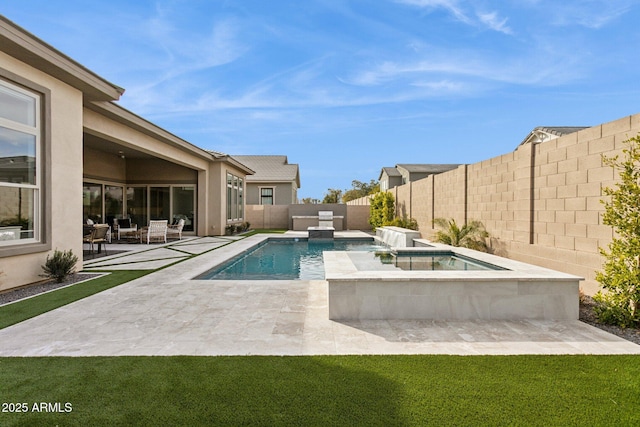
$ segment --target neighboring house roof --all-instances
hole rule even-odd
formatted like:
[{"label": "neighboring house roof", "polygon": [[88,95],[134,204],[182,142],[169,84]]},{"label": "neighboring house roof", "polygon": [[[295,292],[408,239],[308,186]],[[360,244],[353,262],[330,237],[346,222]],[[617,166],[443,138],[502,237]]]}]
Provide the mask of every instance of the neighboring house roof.
[{"label": "neighboring house roof", "polygon": [[390,177],[400,177],[402,176],[400,172],[394,167],[383,167],[381,171],[380,175],[378,179],[380,180],[382,178],[382,174],[385,173]]},{"label": "neighboring house roof", "polygon": [[411,173],[423,173],[436,174],[448,171],[457,168],[460,164],[397,164],[396,168],[400,167],[406,170]]},{"label": "neighboring house roof", "polygon": [[281,155],[233,155],[232,157],[256,172],[251,176],[247,176],[247,182],[295,182],[298,188],[300,188],[299,168],[298,164],[289,164],[287,156]]},{"label": "neighboring house roof", "polygon": [[545,127],[541,126],[533,129],[527,136],[519,145],[520,146],[526,143],[530,142],[535,143],[539,143],[553,139],[579,131],[588,128],[586,127],[569,126],[553,127]]},{"label": "neighboring house roof", "polygon": [[397,169],[400,168],[410,173],[420,173],[429,175],[442,173],[456,168],[461,165],[457,164],[396,164],[395,167],[383,167],[379,176],[378,180],[382,179],[383,172],[385,173],[390,177],[399,177],[403,174]]}]

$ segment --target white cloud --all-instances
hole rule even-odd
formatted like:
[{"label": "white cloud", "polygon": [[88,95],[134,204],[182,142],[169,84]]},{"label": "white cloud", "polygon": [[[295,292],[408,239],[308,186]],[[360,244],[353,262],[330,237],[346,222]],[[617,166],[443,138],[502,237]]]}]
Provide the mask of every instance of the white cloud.
[{"label": "white cloud", "polygon": [[[511,35],[512,31],[506,24],[508,19],[499,17],[497,11],[489,12],[476,12],[477,20],[472,17],[472,13],[467,12],[459,0],[395,0],[398,3],[425,9],[443,9],[449,12],[459,21],[466,24],[478,27],[483,27],[506,34]],[[473,3],[470,6],[475,7]]]},{"label": "white cloud", "polygon": [[512,34],[512,30],[506,24],[508,20],[507,18],[499,19],[497,12],[493,12],[485,13],[478,13],[477,15],[481,22],[491,29],[500,32],[507,34]]},{"label": "white cloud", "polygon": [[434,9],[440,8],[444,9],[448,11],[458,20],[465,23],[471,23],[471,21],[463,11],[459,4],[458,0],[396,0],[397,4],[398,3],[404,4],[421,8]]}]

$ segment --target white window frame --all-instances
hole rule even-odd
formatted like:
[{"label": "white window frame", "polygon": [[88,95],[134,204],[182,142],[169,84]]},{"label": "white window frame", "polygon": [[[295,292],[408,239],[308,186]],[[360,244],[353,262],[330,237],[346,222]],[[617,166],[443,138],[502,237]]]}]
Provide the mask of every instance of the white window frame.
[{"label": "white window frame", "polygon": [[0,247],[9,247],[28,244],[41,243],[43,238],[42,225],[41,199],[42,191],[42,108],[43,97],[42,94],[24,88],[14,84],[4,79],[0,79],[0,85],[5,88],[31,98],[35,101],[34,106],[35,122],[33,126],[20,123],[0,116],[0,126],[10,130],[24,133],[35,136],[35,175],[34,184],[22,183],[18,183],[0,182],[0,187],[11,188],[28,189],[33,190],[33,237],[8,240],[0,240]]},{"label": "white window frame", "polygon": [[227,200],[226,215],[226,219],[227,223],[232,223],[239,222],[244,220],[244,178],[243,178],[228,171],[226,173],[226,186],[227,190],[226,195]]}]

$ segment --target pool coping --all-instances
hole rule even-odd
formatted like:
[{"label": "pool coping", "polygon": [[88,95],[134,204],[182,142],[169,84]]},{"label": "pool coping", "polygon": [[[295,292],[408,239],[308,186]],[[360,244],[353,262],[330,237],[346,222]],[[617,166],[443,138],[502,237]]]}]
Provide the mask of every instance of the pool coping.
[{"label": "pool coping", "polygon": [[490,277],[498,281],[508,281],[517,280],[521,281],[547,279],[558,281],[580,281],[584,278],[483,252],[433,242],[429,242],[430,247],[410,247],[390,248],[391,252],[405,253],[449,252],[503,268],[503,270],[437,271],[416,270],[412,271],[402,270],[359,270],[349,256],[344,256],[345,252],[337,251],[325,253],[325,278],[337,281],[344,279],[349,279],[357,278],[361,280],[372,279],[372,275],[377,275],[376,279],[397,281],[407,280],[426,279],[436,281],[445,281],[458,280],[461,274],[470,281],[477,279],[485,280]]}]

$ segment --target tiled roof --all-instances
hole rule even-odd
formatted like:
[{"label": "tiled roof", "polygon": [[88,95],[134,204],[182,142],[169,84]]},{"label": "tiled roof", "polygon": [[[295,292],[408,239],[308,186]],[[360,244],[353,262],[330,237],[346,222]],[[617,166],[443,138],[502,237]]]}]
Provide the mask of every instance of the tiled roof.
[{"label": "tiled roof", "polygon": [[288,182],[295,181],[300,188],[299,167],[297,164],[288,164],[287,156],[281,155],[232,155],[236,160],[254,170],[255,174],[247,177],[247,182],[281,182],[286,181]]}]

